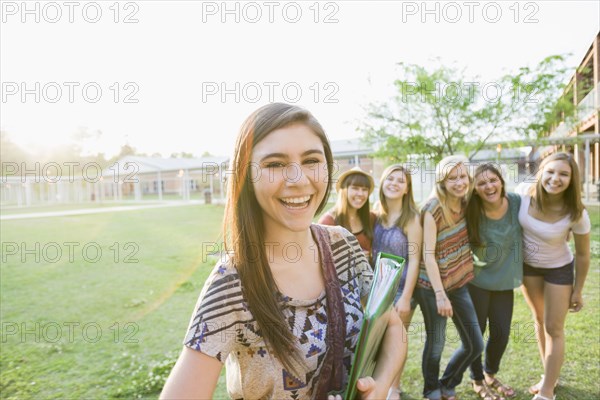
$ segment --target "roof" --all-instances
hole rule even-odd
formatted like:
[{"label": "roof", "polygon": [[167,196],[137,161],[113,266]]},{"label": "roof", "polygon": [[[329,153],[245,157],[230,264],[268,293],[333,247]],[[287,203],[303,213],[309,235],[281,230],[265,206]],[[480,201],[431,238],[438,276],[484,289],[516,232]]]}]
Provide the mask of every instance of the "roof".
[{"label": "roof", "polygon": [[[129,155],[120,159],[113,165],[103,171],[103,175],[114,175],[117,170],[119,175],[124,175],[150,173],[185,170],[213,169],[224,163],[227,166],[229,162],[229,157],[212,157],[190,158],[170,158],[148,157]],[[351,138],[331,141],[331,146],[334,157],[345,157],[357,155],[367,155],[372,153],[373,149],[363,143],[360,138]]]},{"label": "roof", "polygon": [[224,163],[227,165],[229,157],[212,157],[190,158],[170,158],[146,157],[129,155],[119,159],[116,163],[104,171],[112,175],[117,171],[119,175],[137,174],[150,173],[185,170],[189,170],[212,169]]},{"label": "roof", "polygon": [[[478,152],[471,156],[471,160],[473,161],[496,160],[498,156],[497,150],[483,149],[478,151]],[[514,148],[502,149],[500,155],[500,159],[517,159],[526,158],[528,153],[522,150]]]},{"label": "roof", "polygon": [[374,152],[373,148],[367,145],[359,138],[349,138],[351,139],[334,140],[330,141],[331,145],[332,152],[335,157],[339,157],[359,155],[366,155],[370,154]]}]

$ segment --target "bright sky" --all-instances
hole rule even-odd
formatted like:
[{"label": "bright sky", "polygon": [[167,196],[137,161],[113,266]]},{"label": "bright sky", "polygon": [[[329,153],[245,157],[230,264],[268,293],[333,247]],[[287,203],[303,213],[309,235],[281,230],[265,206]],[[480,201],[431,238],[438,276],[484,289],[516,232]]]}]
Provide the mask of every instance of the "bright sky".
[{"label": "bright sky", "polygon": [[12,140],[24,146],[61,146],[79,131],[102,132],[101,140],[88,149],[112,155],[126,142],[143,152],[168,154],[184,151],[199,155],[206,151],[216,155],[229,156],[240,124],[251,111],[272,100],[294,102],[311,110],[321,122],[332,140],[355,136],[362,105],[389,98],[397,61],[429,65],[437,56],[445,63],[467,68],[468,74],[479,75],[482,85],[525,64],[532,66],[548,55],[570,53],[569,65],[578,65],[600,28],[599,1],[564,1],[458,1],[454,2],[370,1],[259,1],[255,2],[145,1],[84,1],[28,2],[25,10],[21,1],[2,1],[2,22],[0,34],[1,130],[8,132]]}]

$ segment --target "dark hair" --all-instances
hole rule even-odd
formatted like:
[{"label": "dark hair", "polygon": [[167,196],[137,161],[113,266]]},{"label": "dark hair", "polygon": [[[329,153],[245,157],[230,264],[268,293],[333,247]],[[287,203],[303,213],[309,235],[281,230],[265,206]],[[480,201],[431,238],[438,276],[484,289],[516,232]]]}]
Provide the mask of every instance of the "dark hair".
[{"label": "dark hair", "polygon": [[[473,190],[472,195],[469,200],[467,206],[466,216],[468,233],[471,244],[474,247],[484,247],[486,243],[482,243],[479,231],[480,222],[481,218],[484,214],[483,203],[476,190]],[[479,175],[490,172],[498,177],[502,185],[501,194],[501,198],[506,197],[505,185],[505,181],[501,173],[493,163],[485,163],[477,167],[474,173],[474,180],[476,180]]]},{"label": "dark hair", "polygon": [[[338,200],[334,208],[333,214],[336,224],[342,226],[350,231],[351,231],[350,222],[348,216],[348,187],[353,186],[365,187],[369,191],[371,187],[371,183],[368,177],[361,173],[352,173],[345,177],[340,186],[340,190],[338,194]],[[370,242],[373,236],[373,228],[371,224],[370,211],[370,203],[368,195],[365,203],[357,212],[363,228],[363,232]]]},{"label": "dark hair", "polygon": [[558,152],[547,157],[541,162],[536,176],[537,182],[529,188],[529,194],[532,198],[532,202],[541,213],[547,205],[548,199],[548,194],[543,186],[542,177],[543,171],[546,165],[553,161],[565,161],[569,164],[571,171],[571,177],[569,185],[563,193],[564,204],[563,205],[563,212],[570,214],[571,221],[576,221],[580,219],[583,213],[584,207],[581,198],[581,184],[579,170],[577,164],[571,154],[564,152]]},{"label": "dark hair", "polygon": [[231,256],[231,261],[238,271],[244,296],[249,308],[259,327],[265,342],[284,366],[293,370],[293,360],[303,364],[303,357],[295,350],[297,338],[292,334],[279,306],[278,289],[270,268],[264,245],[265,235],[261,209],[254,192],[250,174],[252,152],[255,146],[269,135],[272,131],[296,124],[301,124],[311,129],[319,138],[323,145],[327,166],[327,186],[326,193],[315,214],[320,213],[327,203],[332,180],[333,157],[328,139],[322,127],[310,112],[297,106],[280,103],[274,103],[259,108],[247,118],[241,127],[237,139],[230,167],[234,174],[233,179],[229,179],[227,185],[227,200],[224,213],[223,230],[225,238],[225,248]]}]

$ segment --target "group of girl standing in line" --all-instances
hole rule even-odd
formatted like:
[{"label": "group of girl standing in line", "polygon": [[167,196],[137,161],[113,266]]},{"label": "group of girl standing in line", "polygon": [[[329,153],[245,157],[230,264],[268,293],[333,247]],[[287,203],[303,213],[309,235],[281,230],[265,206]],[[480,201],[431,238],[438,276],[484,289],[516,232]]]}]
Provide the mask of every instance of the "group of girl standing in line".
[{"label": "group of girl standing in line", "polygon": [[[578,168],[570,154],[558,153],[546,158],[540,166],[537,182],[522,194],[507,193],[502,173],[491,162],[478,166],[471,178],[468,159],[462,156],[445,157],[436,167],[436,182],[432,194],[418,213],[413,204],[411,175],[400,165],[393,165],[383,172],[380,184],[379,205],[373,226],[372,258],[381,251],[396,254],[408,259],[396,301],[396,309],[407,328],[417,303],[421,308],[427,333],[422,362],[424,382],[423,394],[428,399],[455,399],[457,387],[466,369],[470,367],[473,390],[483,399],[492,400],[514,397],[516,391],[496,378],[510,335],[515,289],[523,284],[523,292],[536,322],[536,331],[544,373],[542,380],[528,389],[535,399],[552,399],[564,356],[564,324],[568,309],[579,311],[583,305],[581,292],[589,266],[589,217],[581,202]],[[350,193],[358,192],[360,184],[353,177],[367,174],[355,169],[342,176],[342,189],[335,209],[336,223],[343,225],[343,214],[359,203],[351,200]],[[445,344],[446,320],[451,317],[461,339],[461,345],[453,355],[440,379],[439,375],[441,355]],[[568,248],[568,236],[571,231],[575,239],[576,261]],[[399,384],[391,389],[389,398],[400,398]],[[362,176],[362,194],[372,191]],[[483,335],[489,325],[489,338],[484,350]],[[370,205],[367,200],[360,204],[364,214]],[[320,223],[332,223],[329,213]],[[482,262],[475,266],[471,252]],[[368,225],[358,226],[363,236]],[[404,363],[402,359],[398,383]],[[574,279],[574,263],[577,268]]]},{"label": "group of girl standing in line", "polygon": [[[311,220],[325,207],[332,180],[333,158],[327,137],[317,120],[306,110],[287,104],[270,104],[255,111],[242,125],[231,164],[237,178],[229,180],[224,225],[228,256],[218,262],[205,284],[189,326],[183,350],[163,390],[161,398],[211,398],[224,362],[227,366],[227,391],[231,398],[338,398],[345,388],[362,319],[361,301],[368,295],[372,278],[371,261],[380,252],[392,253],[408,259],[396,299],[373,376],[360,379],[357,385],[363,399],[400,398],[399,384],[407,353],[406,328],[418,303],[422,312],[427,333],[422,363],[426,399],[457,399],[455,389],[470,366],[474,389],[481,398],[495,400],[516,395],[513,389],[496,378],[510,332],[514,289],[523,282],[525,296],[535,318],[544,373],[540,382],[529,388],[537,400],[552,399],[564,356],[564,323],[567,310],[579,311],[583,307],[582,291],[589,264],[589,218],[581,202],[577,166],[570,155],[562,152],[544,159],[536,182],[523,197],[506,193],[502,174],[491,164],[480,165],[471,177],[467,158],[456,156],[447,157],[436,166],[436,183],[431,196],[419,212],[413,200],[411,173],[398,164],[384,170],[379,185],[379,202],[375,212],[370,211],[369,196],[375,188],[373,177],[357,168],[344,173],[337,182],[338,202],[314,225]],[[439,374],[447,317],[452,318],[461,340],[440,379]],[[482,364],[483,332],[489,323],[490,335]],[[575,239],[575,263],[566,241],[570,231]],[[481,268],[473,265],[473,252],[487,265]],[[294,258],[285,250],[294,247]]]}]

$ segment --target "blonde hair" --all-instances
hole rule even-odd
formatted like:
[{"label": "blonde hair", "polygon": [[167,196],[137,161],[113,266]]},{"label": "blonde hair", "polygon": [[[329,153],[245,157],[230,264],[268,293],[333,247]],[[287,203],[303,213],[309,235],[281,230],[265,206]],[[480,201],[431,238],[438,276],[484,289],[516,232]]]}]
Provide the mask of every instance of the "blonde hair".
[{"label": "blonde hair", "polygon": [[461,208],[465,206],[472,191],[473,187],[473,178],[468,167],[469,159],[462,155],[453,155],[443,158],[436,166],[435,176],[436,181],[429,198],[438,198],[442,212],[442,213],[447,223],[451,226],[455,225],[450,208],[447,204],[447,193],[444,184],[450,173],[454,168],[460,166],[464,167],[468,177],[469,183],[467,192],[461,203],[462,203]]},{"label": "blonde hair", "polygon": [[400,171],[405,175],[407,190],[402,199],[401,214],[397,221],[394,224],[399,227],[405,232],[405,228],[409,222],[415,218],[419,214],[413,198],[412,179],[411,175],[407,169],[400,164],[394,164],[385,169],[380,179],[379,190],[379,206],[377,212],[378,218],[387,224],[389,221],[387,220],[389,212],[389,208],[386,197],[383,192],[383,185],[385,181],[393,172]]}]

